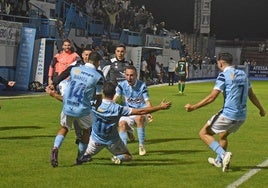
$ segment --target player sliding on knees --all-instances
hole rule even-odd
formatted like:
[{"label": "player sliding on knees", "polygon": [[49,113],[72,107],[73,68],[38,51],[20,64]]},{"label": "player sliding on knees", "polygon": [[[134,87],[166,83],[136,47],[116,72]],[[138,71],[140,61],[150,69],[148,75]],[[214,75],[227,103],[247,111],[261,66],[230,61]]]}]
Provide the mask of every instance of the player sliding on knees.
[{"label": "player sliding on knees", "polygon": [[127,106],[123,106],[118,104],[113,101],[114,96],[116,91],[115,90],[116,86],[111,82],[106,82],[103,87],[103,91],[104,97],[101,104],[98,108],[93,108],[92,111],[93,113],[92,130],[87,150],[86,149],[85,156],[81,159],[81,163],[86,162],[91,160],[91,157],[99,152],[104,148],[106,148],[114,155],[111,159],[114,164],[120,164],[124,161],[128,161],[132,159],[132,156],[124,143],[120,137],[118,131],[118,122],[121,116],[138,115],[142,115],[155,112],[161,110],[165,110],[171,108],[171,102],[166,102],[164,99],[158,106],[154,106],[142,108],[132,108]]}]

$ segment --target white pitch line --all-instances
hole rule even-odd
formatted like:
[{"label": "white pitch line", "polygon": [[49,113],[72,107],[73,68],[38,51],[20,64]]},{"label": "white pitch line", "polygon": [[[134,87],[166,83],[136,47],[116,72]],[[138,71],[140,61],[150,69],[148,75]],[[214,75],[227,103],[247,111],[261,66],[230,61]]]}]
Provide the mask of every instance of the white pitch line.
[{"label": "white pitch line", "polygon": [[268,159],[262,163],[258,165],[253,169],[252,169],[247,173],[245,174],[237,180],[231,184],[226,187],[228,188],[235,188],[237,187],[246,181],[261,170],[261,168],[266,167],[268,166]]}]

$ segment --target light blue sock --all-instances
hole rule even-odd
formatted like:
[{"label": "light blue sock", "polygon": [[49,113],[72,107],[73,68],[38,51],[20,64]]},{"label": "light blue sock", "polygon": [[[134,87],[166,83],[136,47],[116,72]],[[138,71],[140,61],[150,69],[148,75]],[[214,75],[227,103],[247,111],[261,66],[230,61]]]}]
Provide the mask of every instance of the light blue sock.
[{"label": "light blue sock", "polygon": [[128,137],[127,132],[119,132],[119,135],[124,144],[127,145],[127,141]]},{"label": "light blue sock", "polygon": [[137,136],[138,134],[139,145],[144,145],[145,135],[145,128],[143,127],[139,128],[137,128]]},{"label": "light blue sock", "polygon": [[62,135],[57,135],[54,142],[54,147],[59,148],[60,148],[60,147],[63,142],[65,137]]},{"label": "light blue sock", "polygon": [[225,151],[220,145],[217,141],[213,141],[209,146],[213,151],[217,153],[217,157],[218,156],[222,158],[223,154],[224,156]]},{"label": "light blue sock", "polygon": [[88,145],[86,144],[81,143],[83,142],[79,142],[78,147],[78,155],[77,157],[78,159],[82,158],[86,150]]}]

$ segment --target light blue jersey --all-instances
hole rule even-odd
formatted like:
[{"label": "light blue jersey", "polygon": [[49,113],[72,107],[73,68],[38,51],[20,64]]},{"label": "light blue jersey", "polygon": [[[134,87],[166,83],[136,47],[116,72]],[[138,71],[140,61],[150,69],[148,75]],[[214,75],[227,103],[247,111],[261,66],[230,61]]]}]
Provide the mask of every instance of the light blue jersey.
[{"label": "light blue jersey", "polygon": [[221,90],[223,93],[225,102],[223,108],[222,115],[232,120],[244,120],[246,117],[247,110],[246,106],[247,104],[248,90],[251,86],[246,74],[243,70],[236,69],[232,67],[227,67],[225,70],[218,75],[214,88],[214,89]]},{"label": "light blue jersey", "polygon": [[118,140],[122,139],[119,137],[118,128],[118,122],[121,116],[126,116],[131,114],[132,110],[131,108],[122,106],[113,102],[112,100],[107,100],[103,99],[101,104],[96,111],[94,108],[92,109],[93,115],[93,121],[91,136],[94,141],[98,143],[108,145],[114,143]]},{"label": "light blue jersey", "polygon": [[93,96],[97,93],[101,93],[103,82],[103,76],[95,69],[94,65],[87,63],[87,64],[72,68],[70,74],[70,78],[68,82],[68,87],[67,87],[63,96],[63,112],[67,115],[75,117],[81,117],[89,115],[91,110],[91,101],[93,100]]},{"label": "light blue jersey", "polygon": [[149,95],[147,87],[145,83],[139,80],[138,79],[134,85],[135,86],[130,86],[126,80],[119,82],[116,88],[116,95],[119,96],[123,96],[123,105],[126,106],[133,108],[142,108],[146,107],[146,103],[145,101],[149,100]]}]

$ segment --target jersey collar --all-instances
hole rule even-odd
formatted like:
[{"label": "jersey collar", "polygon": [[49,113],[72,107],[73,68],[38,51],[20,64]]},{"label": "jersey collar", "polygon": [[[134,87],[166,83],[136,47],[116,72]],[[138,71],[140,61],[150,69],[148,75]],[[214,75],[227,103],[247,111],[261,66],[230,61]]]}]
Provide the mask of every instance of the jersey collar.
[{"label": "jersey collar", "polygon": [[85,66],[96,69],[96,68],[93,64],[89,63],[85,63]]}]

